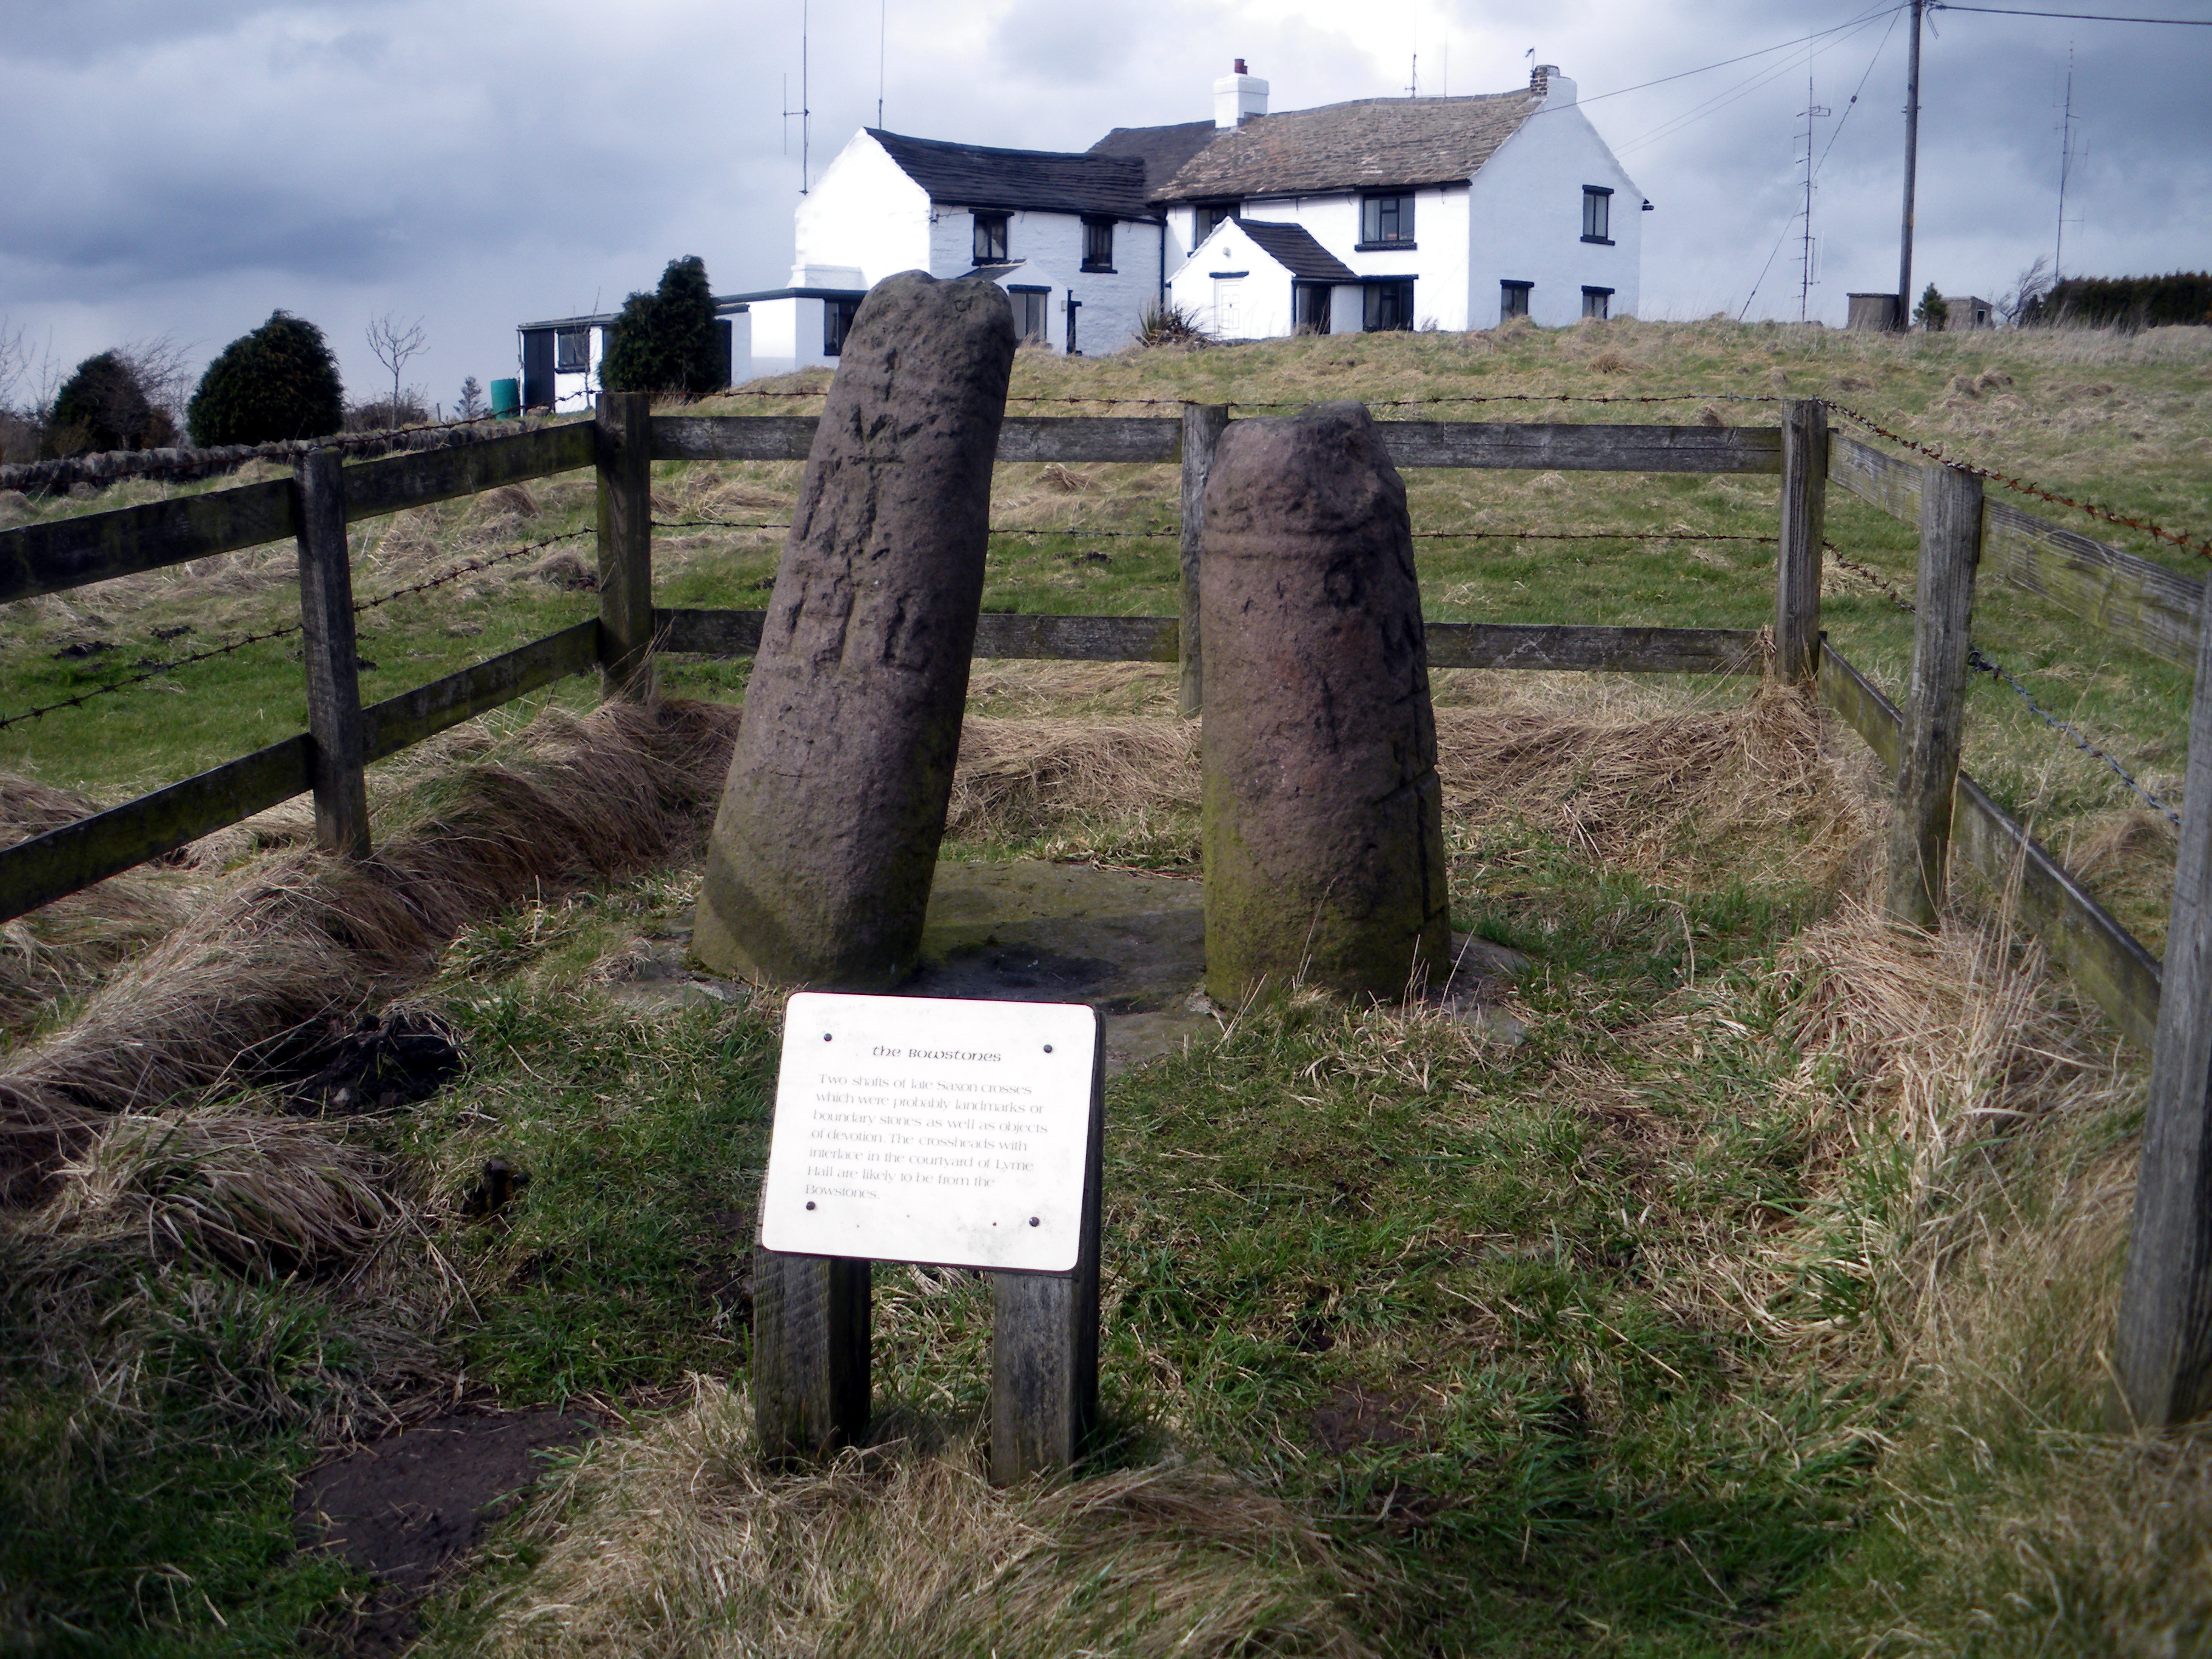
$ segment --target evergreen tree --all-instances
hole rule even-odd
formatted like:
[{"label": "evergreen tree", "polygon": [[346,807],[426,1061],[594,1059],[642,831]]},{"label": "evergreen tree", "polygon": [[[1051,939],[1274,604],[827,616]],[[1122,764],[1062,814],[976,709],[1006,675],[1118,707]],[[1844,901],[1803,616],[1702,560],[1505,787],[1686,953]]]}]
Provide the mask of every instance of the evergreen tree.
[{"label": "evergreen tree", "polygon": [[1942,331],[1947,326],[1949,312],[1948,302],[1931,281],[1927,287],[1915,310],[1914,319],[1926,331]]},{"label": "evergreen tree", "polygon": [[82,361],[57,395],[47,419],[45,448],[56,455],[141,448],[145,447],[156,425],[156,414],[132,366],[121,355],[109,350]]},{"label": "evergreen tree", "polygon": [[486,413],[483,389],[477,377],[472,374],[465,377],[461,387],[456,417],[464,422],[482,418]]},{"label": "evergreen tree", "polygon": [[320,331],[313,324],[278,309],[262,327],[229,343],[209,367],[187,408],[187,422],[193,443],[203,447],[318,437],[340,431],[344,424],[343,391],[335,361]]},{"label": "evergreen tree", "polygon": [[617,314],[601,370],[602,384],[609,390],[684,393],[695,396],[720,390],[726,381],[713,298],[703,260],[694,255],[670,261],[654,294],[631,293]]}]

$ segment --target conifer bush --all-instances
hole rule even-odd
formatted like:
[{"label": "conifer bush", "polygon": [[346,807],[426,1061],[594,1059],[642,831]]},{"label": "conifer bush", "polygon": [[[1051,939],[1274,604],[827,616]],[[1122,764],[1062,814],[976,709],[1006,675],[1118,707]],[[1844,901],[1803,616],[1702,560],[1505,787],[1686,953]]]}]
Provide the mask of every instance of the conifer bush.
[{"label": "conifer bush", "polygon": [[45,448],[51,456],[132,449],[173,438],[173,428],[152,405],[133,367],[118,353],[107,350],[82,361],[57,395],[47,418]]},{"label": "conifer bush", "polygon": [[665,268],[654,294],[634,292],[628,296],[615,322],[601,370],[601,383],[609,390],[702,395],[720,390],[727,382],[727,365],[722,353],[713,297],[703,261],[696,255],[672,259]]},{"label": "conifer bush", "polygon": [[261,327],[227,345],[210,366],[187,407],[187,422],[192,442],[200,446],[247,444],[320,436],[339,431],[344,424],[343,390],[334,358],[319,327],[279,309]]}]

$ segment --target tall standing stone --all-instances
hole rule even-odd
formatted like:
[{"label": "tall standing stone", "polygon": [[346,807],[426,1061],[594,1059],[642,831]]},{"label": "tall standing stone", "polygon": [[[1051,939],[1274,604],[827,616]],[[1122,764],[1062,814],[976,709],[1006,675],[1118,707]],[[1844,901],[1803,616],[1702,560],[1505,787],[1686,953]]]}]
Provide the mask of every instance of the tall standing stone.
[{"label": "tall standing stone", "polygon": [[708,851],[693,948],[707,963],[757,981],[855,990],[890,988],[914,967],[955,767],[983,582],[993,466],[1017,339],[1006,295],[987,279],[943,282],[911,271],[879,283],[863,302],[848,335],[807,465],[747,692],[745,710]]},{"label": "tall standing stone", "polygon": [[1301,979],[1351,994],[1394,997],[1449,975],[1449,927],[1435,732],[1405,489],[1361,404],[1333,402],[1289,418],[1232,422],[1220,437],[1206,496],[1200,603],[1203,659],[1205,900],[1208,990],[1231,1004]]}]

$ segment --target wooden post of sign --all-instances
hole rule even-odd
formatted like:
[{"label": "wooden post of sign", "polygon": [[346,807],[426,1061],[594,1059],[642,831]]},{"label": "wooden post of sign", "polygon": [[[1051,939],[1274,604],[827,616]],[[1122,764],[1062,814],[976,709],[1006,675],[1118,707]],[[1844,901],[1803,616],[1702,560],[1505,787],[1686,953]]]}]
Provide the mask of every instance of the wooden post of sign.
[{"label": "wooden post of sign", "polygon": [[309,728],[313,740],[313,791],[318,843],[326,850],[357,859],[370,851],[364,763],[364,730],[358,680],[357,639],[350,582],[343,470],[338,451],[327,447],[313,450],[298,463],[293,483]]},{"label": "wooden post of sign", "polygon": [[2123,1426],[2166,1427],[2212,1412],[2212,606],[2201,622],[2181,830],[2162,975],[2130,1243],[2122,1292],[2115,1354]]},{"label": "wooden post of sign", "polygon": [[1923,928],[1933,928],[1945,895],[1954,793],[1962,745],[1963,710],[1975,573],[1981,540],[1983,489],[1978,477],[1932,462],[1923,469],[1914,653],[1908,686],[1905,722],[1888,844],[1887,909],[1894,918]]},{"label": "wooden post of sign", "polygon": [[1185,719],[1199,716],[1202,708],[1201,642],[1199,619],[1204,495],[1218,441],[1230,417],[1228,405],[1184,404],[1182,453],[1180,615],[1178,641],[1179,684],[1178,712]]},{"label": "wooden post of sign", "polygon": [[598,547],[604,695],[642,703],[653,699],[650,457],[650,413],[648,395],[639,392],[601,392],[597,408]]},{"label": "wooden post of sign", "polygon": [[816,1462],[841,1445],[858,1444],[865,1438],[870,1413],[871,1265],[867,1261],[785,1254],[757,1248],[754,1259],[751,1382],[757,1427],[763,1458],[773,1467],[794,1467]]},{"label": "wooden post of sign", "polygon": [[990,1478],[994,1485],[1012,1486],[1036,1476],[1064,1473],[1072,1468],[1097,1418],[1100,1274],[1099,1261],[1105,1042],[1103,1018],[1093,1012],[1097,1024],[1078,1262],[1072,1274],[994,1273]]},{"label": "wooden post of sign", "polygon": [[1811,687],[1818,672],[1824,522],[1826,489],[1828,437],[1826,405],[1816,398],[1785,400],[1784,426],[1784,463],[1778,562],[1777,608],[1774,636],[1777,675],[1785,683]]}]

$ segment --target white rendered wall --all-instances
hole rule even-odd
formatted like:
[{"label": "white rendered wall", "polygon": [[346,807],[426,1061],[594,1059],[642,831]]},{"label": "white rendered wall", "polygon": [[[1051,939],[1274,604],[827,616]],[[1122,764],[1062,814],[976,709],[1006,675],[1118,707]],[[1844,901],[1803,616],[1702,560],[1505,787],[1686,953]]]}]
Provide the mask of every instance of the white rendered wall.
[{"label": "white rendered wall", "polygon": [[[1626,173],[1579,106],[1555,95],[1496,152],[1472,182],[1467,264],[1470,296],[1470,327],[1490,328],[1500,320],[1500,280],[1530,281],[1530,318],[1539,325],[1560,327],[1581,320],[1583,285],[1612,288],[1611,314],[1632,315],[1638,302],[1643,194]],[[1612,187],[1610,228],[1613,246],[1581,241],[1584,185]]]},{"label": "white rendered wall", "polygon": [[924,267],[941,276],[931,258],[930,204],[926,193],[899,167],[877,142],[863,131],[854,135],[799,204],[795,213],[794,264],[849,267],[862,272],[860,287],[869,287],[896,272]]},{"label": "white rendered wall", "polygon": [[[1066,335],[1066,303],[1071,295],[1079,302],[1077,345],[1085,356],[1103,356],[1133,343],[1143,310],[1158,293],[1160,246],[1157,225],[1118,222],[1115,228],[1113,273],[1082,270],[1084,237],[1079,215],[1018,211],[1008,214],[1007,254],[1013,265],[995,274],[1000,284],[1049,288],[1048,336],[1052,350],[1064,350]],[[974,268],[974,214],[963,209],[939,206],[932,226],[928,270],[942,279],[964,276]]]},{"label": "white rendered wall", "polygon": [[[1279,337],[1294,332],[1292,283],[1290,271],[1260,247],[1234,220],[1222,223],[1170,277],[1169,298],[1201,328],[1218,338],[1256,339]],[[1244,272],[1237,290],[1238,315],[1233,330],[1216,314],[1216,273]]]},{"label": "white rendered wall", "polygon": [[818,298],[784,297],[750,301],[749,379],[787,374],[811,366],[836,362],[822,354],[824,301]]},{"label": "white rendered wall", "polygon": [[554,408],[556,413],[587,412],[595,408],[595,396],[601,385],[600,372],[605,355],[610,330],[603,325],[593,325],[588,331],[588,372],[556,372]]}]

